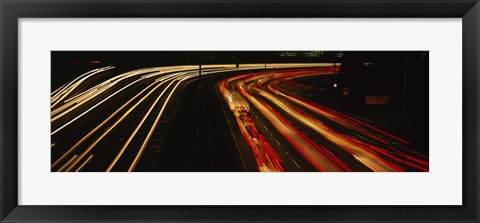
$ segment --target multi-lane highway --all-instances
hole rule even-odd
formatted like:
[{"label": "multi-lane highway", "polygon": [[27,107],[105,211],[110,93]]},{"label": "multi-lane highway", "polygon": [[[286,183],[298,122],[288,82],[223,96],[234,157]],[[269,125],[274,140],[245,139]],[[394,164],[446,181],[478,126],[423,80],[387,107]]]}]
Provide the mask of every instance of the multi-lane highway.
[{"label": "multi-lane highway", "polygon": [[329,75],[333,73],[333,67],[318,68],[277,70],[271,70],[241,74],[225,79],[218,84],[218,88],[235,119],[235,128],[231,131],[239,131],[242,139],[236,139],[245,141],[248,148],[239,148],[252,152],[243,151],[244,157],[256,159],[257,168],[261,171],[310,171],[314,169],[320,171],[374,171],[378,172],[393,171],[428,171],[428,158],[412,149],[408,141],[392,135],[360,120],[316,103],[292,93],[296,89],[306,87],[294,81],[299,78],[320,75]]},{"label": "multi-lane highway", "polygon": [[[172,119],[182,98],[183,90],[192,81],[231,71],[238,71],[267,68],[266,64],[256,65],[247,65],[238,66],[232,65],[211,65],[203,66],[199,76],[199,66],[175,66],[139,69],[112,76],[105,73],[116,69],[111,66],[96,69],[85,73],[55,90],[51,94],[51,171],[135,171],[142,161],[156,159],[168,133]],[[271,68],[286,65],[267,65]],[[141,170],[148,170],[147,166]]]},{"label": "multi-lane highway", "polygon": [[[139,69],[113,75],[117,68],[111,66],[95,69],[81,75],[51,93],[51,170],[55,172],[100,171],[196,171],[193,163],[203,159],[210,163],[231,160],[226,156],[238,156],[240,167],[231,171],[428,171],[428,158],[416,152],[409,142],[392,135],[360,120],[300,97],[291,92],[303,86],[294,79],[319,75],[331,75],[334,70],[331,64],[245,64],[238,67],[234,65],[203,65],[200,73],[199,66],[171,66]],[[197,100],[214,102],[196,110],[190,104]],[[221,169],[207,168],[206,171],[226,171]],[[193,137],[208,138],[203,141]],[[191,164],[191,168],[181,169]],[[215,154],[229,154],[220,156]]]}]

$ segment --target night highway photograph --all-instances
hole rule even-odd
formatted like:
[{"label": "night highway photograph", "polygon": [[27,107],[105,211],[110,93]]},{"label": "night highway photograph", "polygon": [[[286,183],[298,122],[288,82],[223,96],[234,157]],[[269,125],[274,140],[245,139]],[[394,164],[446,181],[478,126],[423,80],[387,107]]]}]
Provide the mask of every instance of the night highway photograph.
[{"label": "night highway photograph", "polygon": [[308,51],[51,51],[51,172],[429,172],[429,51],[332,51],[312,50]]}]

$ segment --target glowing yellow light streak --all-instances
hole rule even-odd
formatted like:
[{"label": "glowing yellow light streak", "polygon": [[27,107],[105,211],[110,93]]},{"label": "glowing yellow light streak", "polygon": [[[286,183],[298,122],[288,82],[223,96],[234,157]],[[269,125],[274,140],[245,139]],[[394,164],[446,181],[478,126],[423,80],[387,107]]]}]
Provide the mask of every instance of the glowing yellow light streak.
[{"label": "glowing yellow light streak", "polygon": [[137,154],[130,166],[128,170],[128,172],[132,172],[135,168],[149,141],[152,135],[154,130],[158,124],[163,113],[165,109],[168,102],[178,86],[181,82],[180,80],[171,91],[165,102],[162,107],[153,124],[147,136],[142,144],[140,149]]},{"label": "glowing yellow light streak", "polygon": [[91,131],[79,141],[65,153],[53,164],[52,164],[51,168],[55,168],[63,159],[70,154],[84,142],[92,135],[107,123],[122,110],[127,106],[133,101],[146,91],[152,86],[156,84],[155,82],[148,86],[139,93],[133,97],[127,102],[118,109],[100,124]]},{"label": "glowing yellow light streak", "polygon": [[[63,94],[63,92],[76,82],[79,79],[89,74],[98,70],[98,67],[97,69],[91,70],[83,74],[71,81],[54,91],[51,96],[52,102],[54,102],[54,100],[58,99],[59,96]],[[54,92],[57,92],[55,95]]]},{"label": "glowing yellow light streak", "polygon": [[61,167],[57,172],[63,172],[65,169],[66,168],[77,158],[77,154],[75,154],[72,158]]},{"label": "glowing yellow light streak", "polygon": [[[114,159],[110,164],[105,171],[106,172],[110,172],[123,154],[128,146],[147,118],[155,106],[166,91],[173,83],[173,81],[171,81],[164,90],[160,93],[156,99],[137,126],[134,130],[130,136],[126,141],[120,150],[117,154]],[[166,101],[165,104],[167,103]]]},{"label": "glowing yellow light streak", "polygon": [[94,155],[93,154],[89,156],[85,162],[82,162],[84,163],[80,165],[75,171],[76,172],[80,172],[87,163],[92,159]]},{"label": "glowing yellow light streak", "polygon": [[[144,74],[145,73],[153,72],[157,71],[155,75],[149,75],[149,77],[156,76],[161,74],[165,74],[168,70],[168,72],[173,72],[180,71],[185,67],[179,67],[182,69],[177,69],[178,65],[173,67],[162,68],[147,68],[128,72],[124,74],[120,75],[120,79],[118,79],[118,76],[109,80],[108,82],[113,82],[112,84],[117,83],[127,78]],[[128,87],[146,78],[140,78],[135,81],[115,92],[109,95],[109,96],[88,109],[75,119],[70,121],[61,128],[63,128],[70,124],[77,119],[85,114],[89,112],[99,105],[103,103]],[[51,122],[58,120],[61,117],[67,114],[73,110],[89,100],[94,98],[98,95],[104,91],[97,91],[97,93],[89,97],[88,100],[84,100],[67,110],[56,116],[51,118]],[[51,133],[52,135],[59,131],[59,128]],[[191,69],[197,66],[189,66],[186,68]],[[51,113],[53,114],[59,113],[55,111]]]},{"label": "glowing yellow light streak", "polygon": [[79,157],[66,171],[70,171],[78,162],[86,156],[88,152],[93,149],[93,147],[97,144],[109,133],[124,119],[140,104],[151,94],[159,87],[162,85],[160,84],[159,84],[149,92],[134,105],[128,110],[111,126],[100,136],[82,153]]},{"label": "glowing yellow light streak", "polygon": [[88,109],[79,115],[72,119],[68,122],[61,126],[51,133],[51,135],[53,135],[60,131],[62,129],[66,127],[80,118],[95,108],[101,104],[114,96],[125,89],[141,81],[141,79],[140,79],[131,83],[119,90],[111,94],[107,97],[101,101],[96,104],[92,106]]},{"label": "glowing yellow light streak", "polygon": [[[66,92],[59,98],[55,100],[57,101],[50,106],[53,107],[60,102],[65,98],[77,87],[87,79],[93,76],[94,75],[102,72],[114,68],[112,67],[106,67],[104,68],[98,69],[98,70],[81,78],[80,77],[74,80],[75,84],[72,85],[67,92]],[[78,79],[80,80],[77,80]]]},{"label": "glowing yellow light streak", "polygon": [[[106,81],[106,82],[110,82],[109,86],[107,87],[110,87],[114,85],[119,82],[135,76],[150,72],[153,69],[142,69],[140,70],[139,70],[128,72],[118,76]],[[95,94],[91,95],[86,99],[85,99],[79,103],[77,103],[72,107],[71,107],[67,110],[51,118],[51,122],[53,122],[59,119],[60,118],[73,110],[86,102],[94,98],[109,88],[102,88],[102,89],[95,92]],[[118,91],[113,94],[112,94],[107,98],[111,98],[110,96],[114,95],[119,92],[125,89],[125,87]],[[60,113],[56,110],[51,113],[54,114]],[[102,100],[102,101],[97,104],[100,104],[102,103],[106,100]],[[137,82],[143,79],[141,78],[137,80],[135,81]],[[131,82],[128,86],[132,86]],[[157,73],[160,75],[160,72]]]}]

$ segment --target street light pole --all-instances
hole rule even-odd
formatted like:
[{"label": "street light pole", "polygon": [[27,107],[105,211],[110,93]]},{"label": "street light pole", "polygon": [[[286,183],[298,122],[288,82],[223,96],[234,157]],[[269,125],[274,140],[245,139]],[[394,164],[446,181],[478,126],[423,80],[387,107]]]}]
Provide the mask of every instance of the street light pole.
[{"label": "street light pole", "polygon": [[407,55],[405,55],[404,58],[404,64],[403,87],[403,102],[402,111],[404,117],[406,114],[406,108],[407,92],[406,94],[407,88]]},{"label": "street light pole", "polygon": [[199,82],[198,80],[199,85],[198,85],[200,89],[201,87],[201,80],[202,66],[201,62],[200,61],[198,73],[199,77]]}]

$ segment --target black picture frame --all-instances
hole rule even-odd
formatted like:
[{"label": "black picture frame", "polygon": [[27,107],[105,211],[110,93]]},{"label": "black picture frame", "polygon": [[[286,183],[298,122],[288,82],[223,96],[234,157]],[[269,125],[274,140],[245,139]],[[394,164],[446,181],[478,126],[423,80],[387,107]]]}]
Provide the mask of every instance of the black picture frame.
[{"label": "black picture frame", "polygon": [[[328,0],[184,0],[145,0],[141,1],[129,0],[112,1],[76,0],[0,0],[1,23],[0,27],[1,37],[0,65],[1,69],[0,84],[0,214],[1,222],[173,222],[183,222],[187,221],[210,222],[218,221],[225,222],[271,222],[275,221],[290,222],[479,222],[479,139],[479,103],[480,5],[477,0]],[[18,157],[17,153],[18,127],[18,22],[18,18],[62,18],[85,17],[93,18],[148,17],[212,17],[216,18],[237,17],[263,18],[268,17],[332,17],[413,18],[462,18],[463,52],[463,91],[463,206],[457,206],[41,206],[30,206],[18,205]]]}]

